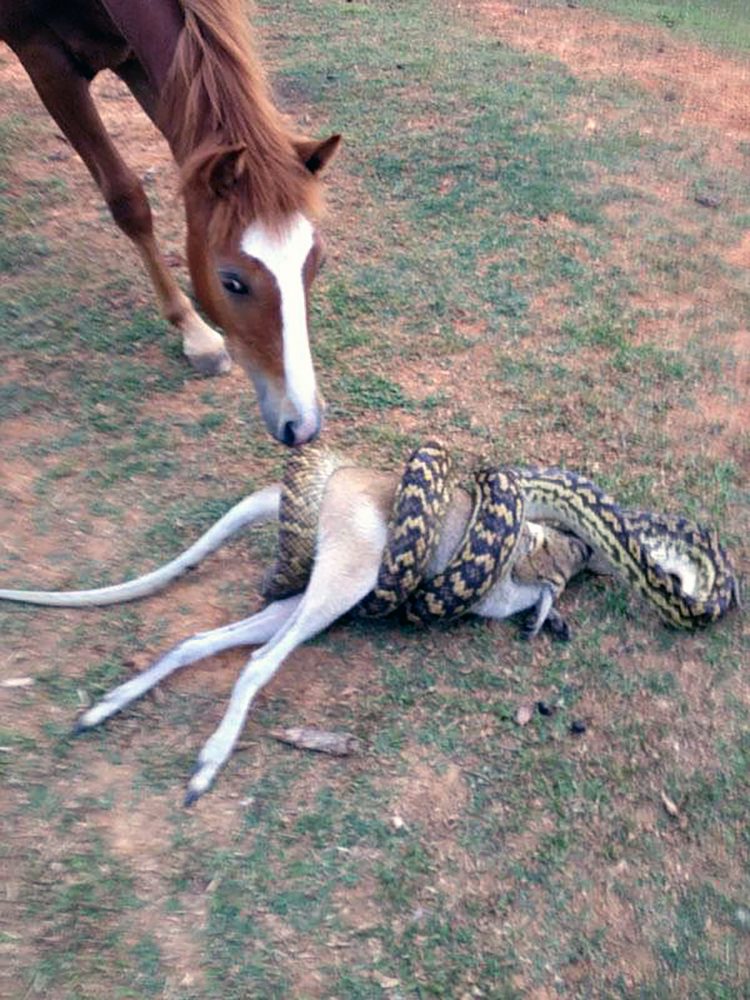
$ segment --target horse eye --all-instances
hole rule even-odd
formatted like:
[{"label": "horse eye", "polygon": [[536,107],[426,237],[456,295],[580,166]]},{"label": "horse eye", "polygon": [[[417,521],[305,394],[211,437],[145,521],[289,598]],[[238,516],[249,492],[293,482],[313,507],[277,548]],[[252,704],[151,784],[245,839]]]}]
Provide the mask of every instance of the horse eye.
[{"label": "horse eye", "polygon": [[233,274],[224,274],[220,275],[223,288],[233,295],[241,296],[249,294],[249,287],[240,278]]}]

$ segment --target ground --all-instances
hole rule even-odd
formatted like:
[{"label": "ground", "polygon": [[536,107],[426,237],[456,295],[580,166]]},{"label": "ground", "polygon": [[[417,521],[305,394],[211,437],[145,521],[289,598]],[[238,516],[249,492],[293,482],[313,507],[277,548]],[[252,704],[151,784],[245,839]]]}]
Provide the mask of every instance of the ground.
[{"label": "ground", "polygon": [[[10,607],[0,610],[0,751],[2,755],[4,892],[0,894],[0,995],[60,997],[365,997],[744,996],[750,989],[750,894],[747,798],[750,628],[741,614],[695,637],[668,631],[624,586],[591,577],[572,587],[561,605],[575,632],[571,644],[521,643],[514,626],[466,623],[425,633],[386,624],[342,625],[296,654],[259,699],[236,756],[193,812],[181,809],[182,787],[198,749],[220,716],[244,654],[232,653],[190,670],[100,732],[73,741],[68,729],[81,707],[185,635],[247,613],[273,544],[267,530],[234,544],[166,593],[129,608],[74,613]],[[314,351],[329,407],[327,436],[366,462],[392,467],[425,431],[450,438],[467,469],[478,460],[561,463],[593,476],[629,504],[684,512],[718,526],[744,578],[748,568],[750,333],[748,56],[569,4],[296,3],[260,6],[258,17],[279,99],[306,132],[344,131],[347,145],[331,175],[325,225],[330,260],[315,292]],[[150,290],[80,163],[46,116],[15,60],[0,51],[2,211],[0,573],[12,585],[76,586],[119,579],[167,560],[241,495],[279,473],[282,456],[263,429],[249,385],[238,371],[215,382],[191,375],[154,310]],[[184,278],[182,216],[167,147],[116,81],[105,76],[94,85],[107,126],[147,185],[170,262]],[[353,731],[365,749],[345,760],[306,755],[273,741],[270,729],[304,723]],[[556,710],[518,726],[518,709],[541,700]]]}]

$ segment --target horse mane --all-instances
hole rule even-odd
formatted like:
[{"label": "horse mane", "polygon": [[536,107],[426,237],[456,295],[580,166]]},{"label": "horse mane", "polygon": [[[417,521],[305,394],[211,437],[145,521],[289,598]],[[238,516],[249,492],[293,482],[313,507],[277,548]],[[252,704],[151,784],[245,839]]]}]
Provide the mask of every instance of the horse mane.
[{"label": "horse mane", "polygon": [[206,182],[214,196],[208,235],[220,243],[229,237],[238,220],[260,218],[270,226],[279,225],[292,214],[300,211],[314,215],[318,210],[318,184],[301,161],[283,117],[274,104],[265,72],[256,54],[245,3],[241,0],[179,0],[185,19],[160,100],[159,117],[181,169],[183,189],[196,179]]}]

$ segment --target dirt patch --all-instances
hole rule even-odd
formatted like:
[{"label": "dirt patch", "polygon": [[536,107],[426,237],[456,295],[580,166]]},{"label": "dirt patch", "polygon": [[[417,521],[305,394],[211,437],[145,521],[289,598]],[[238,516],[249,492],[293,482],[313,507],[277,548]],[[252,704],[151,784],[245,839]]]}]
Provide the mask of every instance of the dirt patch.
[{"label": "dirt patch", "polygon": [[722,339],[721,347],[730,353],[733,361],[727,368],[729,373],[728,384],[721,395],[711,388],[698,388],[694,391],[692,404],[688,407],[678,406],[667,415],[666,425],[670,434],[676,438],[684,434],[687,439],[710,456],[735,460],[746,476],[750,474],[750,446],[747,440],[747,434],[750,424],[747,408],[747,401],[750,394],[750,330],[740,330]]},{"label": "dirt patch", "polygon": [[750,270],[750,233],[744,235],[740,243],[727,252],[725,256],[726,261],[733,266],[745,269]]},{"label": "dirt patch", "polygon": [[565,64],[575,76],[582,78],[622,77],[635,82],[664,101],[679,102],[683,122],[718,128],[733,139],[745,138],[750,128],[750,111],[746,97],[750,86],[750,67],[744,62],[724,56],[696,44],[676,39],[668,31],[637,24],[629,24],[583,9],[572,7],[537,7],[532,3],[523,5],[505,0],[482,0],[473,6],[499,36],[514,48],[551,55]]},{"label": "dirt patch", "polygon": [[[81,837],[93,831],[133,877],[138,898],[137,929],[157,941],[168,973],[167,995],[191,995],[205,986],[199,964],[211,895],[200,850],[191,857],[177,842],[186,829],[208,850],[234,850],[255,806],[247,790],[275,769],[286,752],[251,715],[241,746],[212,791],[188,816],[175,818],[185,775],[172,763],[160,792],[143,783],[144,757],[175,759],[186,746],[197,749],[218,721],[247,654],[240,649],[187,669],[165,685],[166,691],[114,722],[102,738],[119,765],[87,756],[87,742],[79,743],[75,794],[108,803],[100,809],[79,811]],[[280,804],[282,839],[291,854],[310,850],[303,840],[288,845],[286,826],[309,810],[323,787],[342,795],[347,775],[364,766],[386,790],[389,814],[403,822],[392,835],[424,840],[435,865],[427,886],[417,886],[413,909],[390,921],[390,932],[424,921],[431,891],[440,893],[458,923],[473,906],[479,933],[494,943],[516,937],[523,968],[539,962],[545,932],[561,915],[544,912],[545,889],[525,882],[515,910],[501,911],[497,900],[520,884],[508,864],[533,869],[559,824],[544,800],[531,793],[514,832],[473,851],[462,846],[461,828],[471,810],[467,757],[461,764],[415,743],[404,746],[397,774],[374,756],[340,762],[324,758]],[[750,130],[747,66],[648,29],[632,27],[584,11],[486,2],[472,6],[510,46],[559,58],[580,78],[623,77],[680,111],[670,128],[691,124],[718,138],[715,156],[729,155]],[[640,675],[674,670],[678,693],[670,701],[648,694],[586,693],[575,708],[590,726],[584,739],[560,741],[560,755],[598,779],[597,760],[614,761],[607,788],[629,787],[628,768],[642,767],[646,776],[631,800],[613,804],[632,825],[634,839],[662,835],[661,779],[671,766],[685,776],[716,771],[723,698],[747,704],[747,687],[736,676],[729,687],[713,687],[699,648],[675,663],[662,651],[649,656],[624,651],[619,637],[607,653],[637,688]],[[413,401],[438,396],[457,417],[453,441],[469,462],[491,444],[508,417],[520,416],[511,447],[528,461],[560,461],[596,474],[590,458],[595,437],[601,471],[620,463],[627,439],[637,439],[645,415],[636,405],[613,421],[607,385],[569,394],[549,412],[536,409],[549,389],[506,378],[486,324],[458,314],[452,331],[466,347],[429,365],[412,355],[389,372]],[[120,524],[99,516],[93,536],[76,522],[77,494],[90,495],[81,479],[55,479],[55,516],[44,537],[33,530],[34,483],[47,466],[20,449],[60,434],[60,424],[35,413],[3,424],[10,453],[2,488],[9,502],[3,537],[13,566],[23,557],[51,584],[62,571],[53,559],[65,548],[71,563],[117,560],[122,541],[143,531],[144,513],[129,508]],[[42,229],[59,246],[86,233],[86,253],[116,266],[133,252],[111,222],[87,173],[48,120],[16,62],[0,55],[0,79],[17,111],[39,118],[39,143],[14,155],[13,173],[42,184],[52,172],[65,177],[68,194],[46,214]],[[285,703],[288,723],[328,724],[337,714],[362,719],[362,730],[383,724],[368,717],[368,698],[382,693],[379,658],[369,637],[352,631],[344,639],[336,632],[322,643],[296,652],[257,700],[261,711],[271,700]],[[201,568],[137,610],[142,619],[132,627],[138,645],[123,666],[133,672],[194,630],[215,627],[256,607],[260,562],[240,544],[216,555]],[[659,964],[635,906],[616,884],[639,888],[638,905],[651,906],[635,870],[599,864],[611,824],[593,817],[578,841],[593,858],[564,860],[565,876],[588,882],[570,906],[571,920],[603,930],[612,966],[631,991],[658,973]],[[343,929],[314,942],[298,942],[283,915],[260,914],[299,995],[330,996],[330,967],[344,966],[357,948],[373,963],[383,958],[384,909],[372,861],[362,850],[362,879],[335,892],[331,906]],[[716,347],[734,356],[725,395],[690,387],[691,407],[670,404],[662,423],[673,455],[706,448],[712,455],[743,460],[744,410],[750,378],[748,331],[723,333]],[[635,343],[681,348],[695,312],[715,310],[728,286],[667,290],[636,261],[628,205],[606,208],[613,229],[611,262],[626,263],[634,277]],[[174,172],[166,146],[115,79],[103,77],[95,86],[107,124],[152,193],[167,192],[157,214],[172,264],[182,266],[182,213],[174,191]],[[73,641],[78,622],[74,613],[45,618],[23,656],[3,659],[2,670],[13,677],[54,658],[66,680],[82,677],[93,650]],[[499,673],[515,681],[525,662],[523,698],[532,700],[559,684],[542,673],[554,662],[575,669],[579,646],[560,652],[538,643],[525,660],[514,646],[512,626],[493,627],[493,659]],[[144,401],[139,415],[173,421],[181,458],[196,448],[196,439],[178,431],[211,410],[203,395],[245,391],[241,374],[219,383],[187,382],[181,390]],[[38,685],[5,698],[18,730],[39,736],[47,725],[68,726],[75,707],[52,704]],[[592,991],[593,961],[576,954],[549,988],[531,982],[532,972],[515,978],[519,992],[538,998]],[[572,285],[560,280],[529,303],[534,330],[554,337]],[[685,190],[652,176],[628,180],[642,204],[673,213],[685,203]],[[564,251],[591,266],[577,223],[560,212],[534,222]],[[698,834],[688,852],[676,828],[673,855],[663,866],[676,885],[688,864],[697,879],[704,870]],[[333,259],[345,245],[346,206],[360,181],[347,177],[332,194]],[[262,477],[271,460],[262,458],[249,469],[241,449],[216,467],[208,445],[200,471]],[[499,716],[468,710],[455,729],[497,741]],[[639,744],[612,751],[622,717],[640,720]],[[439,650],[448,662],[462,663],[466,633],[448,632]],[[739,866],[724,856],[715,860],[717,883],[743,885]],[[749,237],[723,253],[728,267],[750,268]],[[570,363],[579,371],[601,371],[602,354],[585,347]],[[417,435],[430,421],[426,411],[404,413],[398,430]],[[514,820],[500,786],[487,812],[501,820]],[[574,125],[593,134],[606,122],[579,107]],[[702,217],[680,218],[680,232],[701,240]],[[180,695],[191,696],[183,719],[167,722]],[[145,278],[136,283],[132,302],[152,302]],[[511,761],[521,737],[511,728],[503,737]],[[544,336],[517,346],[517,356],[537,353]],[[3,374],[22,381],[29,373],[15,360]],[[36,830],[21,813],[23,830],[41,840],[52,827]],[[669,719],[679,695],[687,705],[684,719]],[[187,889],[173,889],[188,867],[195,876]],[[476,276],[485,281],[495,260],[488,254]],[[435,691],[454,698],[453,684],[440,678]],[[244,432],[229,414],[220,433]],[[578,415],[584,405],[592,416],[582,435]],[[433,130],[435,122],[414,118],[411,129]],[[165,361],[153,347],[144,355],[157,366]],[[439,190],[448,195],[456,180],[446,176]],[[163,489],[187,490],[186,479]],[[575,592],[563,605],[578,610]],[[11,893],[21,893],[23,884],[10,880]]]},{"label": "dirt patch", "polygon": [[[638,84],[670,108],[662,126],[666,135],[687,126],[703,130],[712,161],[718,170],[738,160],[737,143],[750,139],[750,112],[746,96],[750,87],[750,66],[745,62],[674,37],[666,30],[628,23],[572,6],[521,5],[503,0],[484,0],[475,7],[494,33],[515,49],[556,57],[579,79],[616,78]],[[676,351],[675,360],[695,331],[721,313],[724,302],[743,291],[744,275],[718,272],[713,280],[692,279],[688,287],[671,287],[642,254],[645,247],[634,237],[634,225],[639,227],[638,213],[651,206],[666,219],[686,245],[685,255],[710,254],[742,272],[750,268],[750,239],[745,237],[728,250],[714,243],[706,210],[692,205],[692,196],[681,180],[628,175],[619,178],[598,169],[597,183],[624,182],[634,200],[606,205],[604,211],[612,225],[609,261],[634,278],[632,344]],[[715,387],[691,387],[689,405],[677,395],[663,417],[664,428],[677,452],[688,456],[698,443],[710,456],[730,459],[748,469],[746,403],[750,389],[747,331],[734,330],[717,339],[717,355],[724,355],[725,384],[719,393]],[[564,286],[537,297],[530,305],[535,328],[553,334],[564,307]],[[601,351],[582,349],[571,363],[576,371],[595,370],[604,360]],[[573,127],[585,132],[599,129],[601,109],[581,109]],[[614,461],[638,427],[628,427],[629,413],[622,414],[620,441],[611,442]],[[564,435],[557,445],[572,465],[577,459],[579,441],[566,441]],[[565,231],[558,217],[544,221],[552,234]],[[468,369],[462,377],[472,379]]]},{"label": "dirt patch", "polygon": [[87,828],[94,827],[111,853],[134,877],[134,890],[139,902],[136,921],[130,932],[133,945],[147,934],[157,942],[163,955],[166,971],[165,996],[178,996],[188,988],[198,986],[203,980],[200,958],[200,936],[205,926],[208,902],[204,886],[180,894],[181,911],[169,912],[164,909],[163,902],[169,895],[173,866],[173,845],[174,829],[168,796],[133,791],[130,785],[130,770],[127,763],[117,766],[98,758],[87,765],[85,787],[88,798],[111,803],[107,808],[96,810],[89,809],[79,833],[84,835]]},{"label": "dirt patch", "polygon": [[393,800],[394,816],[404,820],[407,825],[424,824],[436,834],[441,829],[444,834],[456,825],[468,801],[468,792],[462,772],[454,763],[447,762],[441,767],[436,767],[433,762],[426,761],[419,755],[412,763],[403,779],[395,783]]}]

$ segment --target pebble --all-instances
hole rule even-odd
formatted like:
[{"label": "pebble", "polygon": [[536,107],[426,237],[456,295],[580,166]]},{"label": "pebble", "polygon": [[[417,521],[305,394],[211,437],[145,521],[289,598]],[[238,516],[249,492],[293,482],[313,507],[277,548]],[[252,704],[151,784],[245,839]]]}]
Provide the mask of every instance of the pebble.
[{"label": "pebble", "polygon": [[722,198],[718,195],[707,193],[700,193],[695,195],[694,199],[696,203],[705,207],[715,209],[721,206],[722,202]]}]

